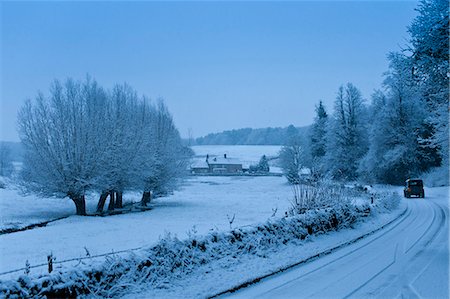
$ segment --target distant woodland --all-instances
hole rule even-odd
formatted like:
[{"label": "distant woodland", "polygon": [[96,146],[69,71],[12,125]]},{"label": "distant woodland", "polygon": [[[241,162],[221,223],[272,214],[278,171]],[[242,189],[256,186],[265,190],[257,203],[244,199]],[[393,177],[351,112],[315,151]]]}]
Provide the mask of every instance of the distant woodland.
[{"label": "distant woodland", "polygon": [[225,131],[217,133],[212,133],[202,137],[196,138],[195,140],[191,140],[191,145],[284,145],[293,133],[298,134],[301,136],[306,136],[310,126],[300,127],[295,127],[291,125],[283,128],[278,127],[274,128],[271,127],[254,129],[250,128],[245,128]]}]

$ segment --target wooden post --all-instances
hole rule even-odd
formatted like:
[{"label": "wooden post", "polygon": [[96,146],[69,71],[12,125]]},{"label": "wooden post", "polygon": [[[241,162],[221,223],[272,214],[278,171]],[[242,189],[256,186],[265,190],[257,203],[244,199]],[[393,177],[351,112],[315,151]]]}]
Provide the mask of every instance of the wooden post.
[{"label": "wooden post", "polygon": [[53,270],[53,258],[52,254],[51,254],[47,256],[48,264],[48,273],[51,273]]}]

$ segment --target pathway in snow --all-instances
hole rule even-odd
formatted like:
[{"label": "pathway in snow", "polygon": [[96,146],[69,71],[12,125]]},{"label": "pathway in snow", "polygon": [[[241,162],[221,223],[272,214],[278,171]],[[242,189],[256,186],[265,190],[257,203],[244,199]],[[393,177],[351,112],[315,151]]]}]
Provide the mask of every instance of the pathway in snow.
[{"label": "pathway in snow", "polygon": [[423,297],[438,298],[449,298],[449,223],[448,188],[430,189],[427,199],[415,199],[407,200],[408,206],[408,212],[391,226],[361,241],[321,258],[295,268],[289,271],[264,280],[260,283],[231,295],[232,298],[362,298],[370,297],[387,298],[419,298]]}]

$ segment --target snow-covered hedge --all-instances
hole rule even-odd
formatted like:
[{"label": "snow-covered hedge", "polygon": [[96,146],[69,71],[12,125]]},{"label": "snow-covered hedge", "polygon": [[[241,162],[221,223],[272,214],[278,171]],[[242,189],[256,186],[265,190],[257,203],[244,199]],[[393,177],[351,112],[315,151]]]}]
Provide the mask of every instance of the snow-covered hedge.
[{"label": "snow-covered hedge", "polygon": [[94,266],[85,265],[81,267],[39,276],[21,276],[18,280],[0,281],[0,291],[6,298],[40,297],[44,296],[53,297],[92,296],[111,297],[124,294],[129,286],[144,284],[159,288],[172,279],[191,272],[200,265],[226,257],[235,257],[246,254],[262,256],[284,244],[296,240],[300,242],[310,235],[352,226],[357,220],[370,214],[372,208],[388,209],[394,207],[393,200],[381,195],[377,205],[372,206],[368,204],[358,205],[347,202],[332,207],[312,209],[299,214],[278,219],[271,219],[264,223],[251,227],[239,228],[226,232],[212,232],[205,236],[191,235],[187,240],[180,240],[175,236],[169,234],[164,237],[153,247],[133,253],[126,257],[112,256],[102,263]]},{"label": "snow-covered hedge", "polygon": [[399,205],[401,198],[401,197],[398,193],[394,192],[379,192],[381,193],[376,193],[372,195],[376,209],[376,211],[381,212],[387,212],[396,209]]}]

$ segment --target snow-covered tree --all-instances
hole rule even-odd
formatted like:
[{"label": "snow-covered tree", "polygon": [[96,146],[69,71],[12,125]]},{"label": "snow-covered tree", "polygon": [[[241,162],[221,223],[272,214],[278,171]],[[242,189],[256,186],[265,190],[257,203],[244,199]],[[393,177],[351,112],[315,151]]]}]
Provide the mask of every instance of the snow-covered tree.
[{"label": "snow-covered tree", "polygon": [[328,115],[321,100],[315,109],[316,115],[313,123],[311,127],[310,137],[311,139],[311,154],[313,158],[320,158],[325,156],[326,152],[326,135]]},{"label": "snow-covered tree", "polygon": [[77,215],[86,215],[85,200],[85,194],[95,181],[101,170],[101,166],[98,159],[102,152],[105,145],[105,138],[102,138],[102,122],[103,104],[107,94],[99,87],[95,81],[88,79],[82,83],[69,79],[64,84],[56,80],[52,86],[48,98],[40,93],[33,102],[28,100],[20,111],[18,118],[21,140],[25,150],[25,158],[23,170],[23,177],[27,182],[28,187],[45,194],[58,194],[67,196],[75,203]]},{"label": "snow-covered tree", "polygon": [[146,131],[147,137],[150,137],[147,147],[148,152],[153,157],[147,161],[148,167],[147,175],[144,178],[144,190],[142,198],[142,204],[145,205],[151,200],[151,193],[157,196],[164,195],[172,191],[175,187],[179,179],[185,175],[189,160],[192,155],[192,150],[184,146],[178,131],[175,126],[171,115],[163,101],[159,100],[157,104],[153,119]]},{"label": "snow-covered tree", "polygon": [[291,145],[286,145],[282,147],[279,154],[280,164],[281,168],[289,183],[294,184],[300,184],[300,171],[304,166],[302,161],[303,155],[303,151],[302,147],[298,144],[289,144]]},{"label": "snow-covered tree", "polygon": [[421,0],[418,9],[418,15],[413,21],[408,30],[411,36],[410,42],[411,46],[409,50],[412,54],[408,57],[408,62],[411,66],[411,71],[422,98],[425,101],[429,114],[426,121],[430,127],[425,137],[427,143],[431,146],[437,147],[442,158],[448,163],[449,143],[449,129],[448,125],[449,121],[449,80],[450,76],[449,65],[449,2],[446,0]]},{"label": "snow-covered tree", "polygon": [[427,142],[426,135],[429,128],[426,122],[427,114],[426,101],[421,97],[420,89],[414,82],[413,74],[409,71],[411,66],[409,58],[399,54],[393,53],[389,55],[390,68],[384,83],[386,94],[379,91],[372,96],[371,116],[370,143],[369,151],[362,161],[360,167],[360,172],[365,173],[366,178],[386,183],[402,183],[406,178],[416,175],[430,167],[438,165],[441,161],[434,147]]},{"label": "snow-covered tree", "polygon": [[309,135],[310,139],[310,147],[312,162],[312,171],[314,176],[319,177],[323,175],[325,170],[324,159],[326,152],[327,144],[327,140],[328,114],[321,100],[315,109],[316,115],[314,121],[310,129]]},{"label": "snow-covered tree", "polygon": [[389,53],[390,65],[384,83],[385,92],[374,93],[370,116],[370,144],[369,151],[360,164],[360,171],[366,178],[388,183],[401,183],[408,177],[417,175],[433,167],[442,165],[448,168],[449,134],[449,108],[448,100],[449,88],[449,3],[445,0],[421,0],[418,9],[418,15],[414,20],[408,30],[411,36],[409,48],[401,53]]},{"label": "snow-covered tree", "polygon": [[287,131],[288,137],[287,142],[281,149],[279,155],[279,164],[281,168],[289,183],[294,184],[300,184],[300,171],[305,165],[305,155],[304,150],[302,146],[302,142],[301,138],[298,133],[297,129],[293,126],[289,126]]},{"label": "snow-covered tree", "polygon": [[256,167],[257,171],[260,172],[269,172],[270,170],[269,164],[266,155],[263,155],[260,159]]},{"label": "snow-covered tree", "polygon": [[139,189],[141,186],[140,181],[140,177],[142,173],[142,164],[140,163],[139,156],[141,149],[144,145],[142,136],[145,129],[144,118],[145,118],[143,105],[135,92],[130,86],[125,84],[114,86],[113,90],[109,93],[108,112],[108,118],[104,121],[107,129],[104,133],[108,136],[108,140],[101,158],[103,167],[102,175],[98,178],[97,187],[101,190],[101,194],[97,208],[97,212],[102,212],[107,196],[110,195],[110,203],[107,209],[122,208],[122,194],[125,189]]},{"label": "snow-covered tree", "polygon": [[357,176],[357,171],[359,162],[367,150],[366,110],[360,92],[353,84],[349,83],[345,86],[339,88],[335,102],[333,117],[330,124],[329,132],[327,138],[328,142],[326,151],[327,153],[327,166],[328,170],[335,179],[354,180]]},{"label": "snow-covered tree", "polygon": [[145,98],[140,99],[132,88],[126,85],[117,85],[110,91],[105,91],[93,80],[89,78],[82,83],[69,79],[62,85],[58,80],[53,84],[48,97],[40,93],[34,102],[28,101],[21,110],[18,117],[21,139],[25,149],[25,158],[23,170],[23,177],[28,188],[43,193],[67,196],[75,203],[77,215],[86,215],[85,195],[88,190],[96,190],[101,194],[97,207],[98,212],[102,211],[108,196],[110,197],[109,210],[122,207],[122,194],[124,190],[143,190],[162,194],[173,189],[184,172],[191,152],[181,145],[181,139],[166,106],[161,100],[156,106],[150,105]]},{"label": "snow-covered tree", "polygon": [[11,152],[9,147],[3,144],[0,144],[0,176],[8,177],[11,176],[14,170],[14,165],[13,167],[11,156]]}]

